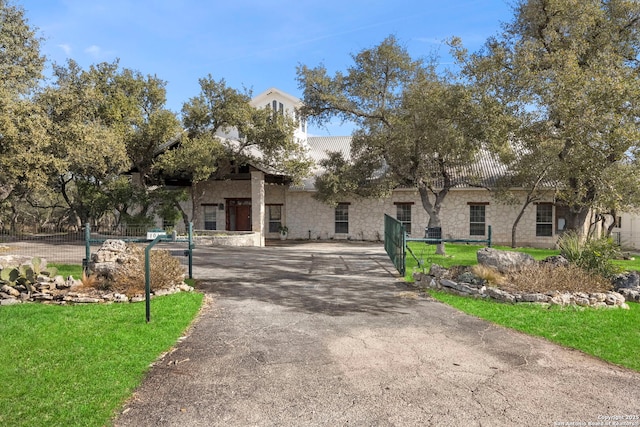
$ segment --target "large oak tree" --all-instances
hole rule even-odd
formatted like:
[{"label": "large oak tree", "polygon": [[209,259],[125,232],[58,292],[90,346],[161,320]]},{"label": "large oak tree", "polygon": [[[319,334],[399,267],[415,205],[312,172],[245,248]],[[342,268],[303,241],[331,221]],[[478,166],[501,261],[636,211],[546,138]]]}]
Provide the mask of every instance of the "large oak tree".
[{"label": "large oak tree", "polygon": [[567,228],[583,231],[592,208],[597,208],[604,199],[620,199],[610,194],[622,193],[625,188],[615,184],[621,182],[638,186],[638,180],[619,180],[614,177],[628,168],[620,166],[633,163],[638,152],[640,137],[640,65],[638,58],[640,43],[640,3],[632,0],[523,0],[516,3],[514,20],[505,25],[502,33],[488,40],[483,51],[469,56],[458,46],[458,52],[465,65],[465,72],[472,80],[476,87],[497,98],[508,108],[510,116],[516,120],[511,122],[513,139],[527,152],[536,152],[540,144],[545,144],[554,155],[549,157],[551,176],[558,184],[559,197],[570,209]]},{"label": "large oak tree", "polygon": [[353,135],[350,158],[346,159],[333,152],[323,164],[327,172],[317,178],[318,198],[333,204],[348,196],[379,197],[387,196],[392,189],[400,186],[416,188],[420,195],[423,207],[429,216],[428,227],[442,227],[441,210],[444,200],[452,188],[474,180],[469,167],[483,147],[505,139],[484,133],[487,109],[492,107],[491,97],[477,98],[469,87],[436,74],[434,61],[414,60],[394,37],[388,37],[381,44],[353,55],[353,66],[330,77],[324,65],[313,68],[298,66],[298,82],[303,91],[304,113],[312,120],[321,125],[334,118],[351,121],[358,125]]}]

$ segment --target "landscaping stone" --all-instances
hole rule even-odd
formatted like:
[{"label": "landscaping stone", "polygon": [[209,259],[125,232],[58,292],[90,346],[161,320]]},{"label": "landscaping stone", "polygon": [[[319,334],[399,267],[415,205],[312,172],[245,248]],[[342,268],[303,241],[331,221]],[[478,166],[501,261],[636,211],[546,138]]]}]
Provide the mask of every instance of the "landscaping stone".
[{"label": "landscaping stone", "polygon": [[513,271],[519,271],[526,266],[533,265],[537,262],[531,255],[524,253],[509,251],[503,251],[490,248],[483,248],[477,251],[477,259],[479,264],[496,269],[501,273],[505,273]]},{"label": "landscaping stone", "polygon": [[431,264],[429,272],[429,275],[438,278],[446,277],[448,274],[448,269],[437,264]]},{"label": "landscaping stone", "polygon": [[441,286],[449,289],[453,289],[459,292],[471,295],[476,295],[480,294],[478,288],[475,288],[463,283],[458,283],[451,280],[445,279],[441,279],[440,284]]},{"label": "landscaping stone", "polygon": [[636,271],[629,271],[615,276],[613,280],[614,290],[627,289],[637,288],[640,287],[640,274]]},{"label": "landscaping stone", "polygon": [[518,302],[543,303],[548,303],[550,298],[548,295],[546,295],[539,293],[530,293],[526,294],[521,294],[517,300]]},{"label": "landscaping stone", "polygon": [[20,294],[20,292],[16,289],[8,285],[3,285],[0,289],[2,292],[14,297],[18,297]]},{"label": "landscaping stone", "polygon": [[[539,293],[532,293],[514,294],[498,288],[482,286],[478,288],[469,284],[447,278],[433,276],[415,273],[413,277],[415,281],[414,286],[421,288],[442,289],[465,295],[490,298],[500,302],[515,303],[535,303],[562,306],[575,306],[601,308],[607,307],[628,309],[627,300],[640,302],[640,288],[630,289],[624,288],[619,292],[600,292],[594,293],[578,292],[574,293],[551,291],[547,294]],[[441,267],[433,270],[444,276],[449,276],[449,271]]]},{"label": "landscaping stone", "polygon": [[505,291],[492,287],[487,287],[484,292],[487,296],[498,301],[510,303],[515,303],[516,301],[515,296]]},{"label": "landscaping stone", "polygon": [[623,288],[619,290],[619,293],[624,296],[625,300],[628,301],[640,302],[640,288],[632,289],[627,288]]},{"label": "landscaping stone", "polygon": [[568,259],[561,255],[554,255],[548,257],[541,261],[540,260],[540,264],[546,265],[550,265],[554,267],[565,267],[569,265],[569,263]]}]

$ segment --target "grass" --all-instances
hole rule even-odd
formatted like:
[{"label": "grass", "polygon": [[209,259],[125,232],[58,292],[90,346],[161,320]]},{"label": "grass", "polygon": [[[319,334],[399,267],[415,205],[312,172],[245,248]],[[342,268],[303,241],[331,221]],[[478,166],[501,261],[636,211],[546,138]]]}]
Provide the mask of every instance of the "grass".
[{"label": "grass", "polygon": [[73,264],[66,264],[48,263],[47,266],[55,267],[58,271],[58,274],[66,278],[69,276],[73,276],[75,279],[79,279],[82,275],[82,266]]},{"label": "grass", "polygon": [[630,309],[584,309],[567,307],[563,308],[557,307],[550,308],[529,304],[512,305],[491,301],[458,296],[432,290],[431,294],[437,299],[462,311],[500,325],[514,329],[531,335],[543,337],[561,345],[574,348],[609,362],[635,370],[640,372],[640,359],[637,352],[640,347],[640,304],[628,303]]},{"label": "grass", "polygon": [[40,304],[25,304],[0,308],[0,334],[2,341],[0,348],[0,376],[2,383],[0,390],[0,425],[23,426],[68,425],[99,426],[108,425],[113,416],[140,383],[152,362],[162,353],[168,350],[184,332],[197,313],[202,303],[203,295],[198,293],[180,293],[153,299],[151,303],[151,323],[145,323],[145,303],[77,306],[59,306]]}]

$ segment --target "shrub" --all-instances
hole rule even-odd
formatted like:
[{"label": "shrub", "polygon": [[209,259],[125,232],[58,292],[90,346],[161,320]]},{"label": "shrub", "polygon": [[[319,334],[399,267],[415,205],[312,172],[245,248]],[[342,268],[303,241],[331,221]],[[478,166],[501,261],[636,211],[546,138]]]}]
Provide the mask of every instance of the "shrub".
[{"label": "shrub", "polygon": [[[90,276],[83,280],[83,284],[102,290],[107,290],[124,294],[130,297],[137,294],[145,293],[145,254],[143,248],[135,245],[127,245],[127,260],[121,264],[115,272],[112,280],[96,280]],[[169,288],[182,283],[185,276],[184,269],[179,260],[171,255],[165,250],[152,250],[150,254],[150,286],[152,291]]]},{"label": "shrub", "polygon": [[503,275],[495,269],[481,264],[477,264],[471,267],[471,271],[474,275],[482,279],[486,282],[491,285],[504,285],[506,280],[505,276]]},{"label": "shrub", "polygon": [[595,272],[586,270],[576,264],[570,264],[567,266],[555,266],[548,264],[538,264],[525,267],[521,270],[517,272],[510,273],[501,288],[511,292],[529,292],[533,293],[537,292],[544,293],[552,291],[565,292],[584,292],[588,293],[599,292],[604,292],[612,290],[612,285],[610,280]]},{"label": "shrub", "polygon": [[571,231],[566,233],[560,238],[558,243],[561,254],[571,262],[584,269],[609,278],[620,272],[620,268],[611,262],[621,256],[619,247],[615,244],[611,238],[604,237],[596,239],[589,239],[583,242],[581,236],[575,232]]}]

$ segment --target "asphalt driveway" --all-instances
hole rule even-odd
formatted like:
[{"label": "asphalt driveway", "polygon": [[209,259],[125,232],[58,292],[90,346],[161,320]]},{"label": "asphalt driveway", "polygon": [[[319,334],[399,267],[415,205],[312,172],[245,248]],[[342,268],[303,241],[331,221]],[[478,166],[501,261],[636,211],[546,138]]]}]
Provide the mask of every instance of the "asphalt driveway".
[{"label": "asphalt driveway", "polygon": [[610,425],[640,425],[640,374],[602,362],[590,356],[484,322],[414,293],[400,281],[381,244],[335,243],[291,243],[263,248],[198,248],[195,258],[195,276],[205,280],[201,287],[210,302],[188,335],[171,352],[160,359],[116,421],[117,426],[453,426],[523,426],[606,425],[606,421],[631,423]]}]

